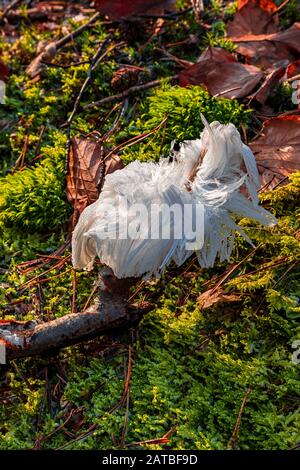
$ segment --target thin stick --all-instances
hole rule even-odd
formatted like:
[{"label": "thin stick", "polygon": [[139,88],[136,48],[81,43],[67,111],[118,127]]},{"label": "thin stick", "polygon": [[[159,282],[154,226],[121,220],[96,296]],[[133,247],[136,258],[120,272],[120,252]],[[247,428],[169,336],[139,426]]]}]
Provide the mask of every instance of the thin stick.
[{"label": "thin stick", "polygon": [[108,153],[104,159],[104,161],[106,160],[112,155],[126,147],[128,147],[137,143],[138,143],[158,131],[164,124],[168,118],[168,116],[166,116],[161,123],[152,130],[146,133],[141,134],[132,138],[125,142],[120,144],[113,149]]},{"label": "thin stick", "polygon": [[77,285],[77,278],[76,271],[73,267],[72,269],[72,313],[77,313],[76,297]]},{"label": "thin stick", "polygon": [[137,18],[150,19],[161,19],[176,20],[177,18],[178,17],[186,14],[191,12],[193,9],[193,7],[189,7],[185,9],[178,12],[175,12],[163,15],[139,14],[137,14],[133,15]]},{"label": "thin stick", "polygon": [[74,31],[70,33],[56,42],[56,49],[58,49],[64,47],[68,42],[72,41],[78,36],[86,29],[95,21],[100,17],[100,13],[98,12],[97,12],[84,24],[78,28]]},{"label": "thin stick", "polygon": [[229,440],[227,446],[228,450],[231,446],[232,440],[234,440],[233,445],[232,447],[235,449],[237,445],[238,441],[238,437],[241,421],[242,416],[245,406],[250,394],[251,393],[253,389],[249,387],[247,389],[241,405],[236,423],[232,435]]},{"label": "thin stick", "polygon": [[125,411],[123,427],[121,439],[121,445],[120,443],[121,448],[123,448],[125,443],[125,438],[127,426],[128,417],[129,411],[130,391],[130,379],[131,375],[132,359],[132,354],[131,347],[129,344],[128,349],[128,362],[126,380],[124,389],[124,393],[126,396],[126,411]]},{"label": "thin stick", "polygon": [[[164,79],[159,79],[140,85],[136,85],[129,88],[123,92],[122,92],[118,94],[106,97],[98,101],[95,101],[84,106],[85,107],[82,108],[87,109],[109,103],[122,100],[135,93],[155,87],[159,86],[162,82],[166,80],[166,78],[162,78]],[[175,76],[167,77],[170,80],[174,80],[178,78],[178,75],[173,75]]]},{"label": "thin stick", "polygon": [[212,294],[231,276],[234,271],[235,271],[245,262],[262,246],[262,243],[261,243],[258,245],[249,253],[238,263],[231,268],[221,279],[215,286],[212,291]]},{"label": "thin stick", "polygon": [[64,264],[71,259],[71,255],[67,255],[63,260],[58,262],[58,263],[51,267],[47,270],[31,279],[27,281],[18,288],[18,290],[21,290],[30,285],[31,285],[32,282],[37,280],[38,279],[39,279],[46,274],[47,274],[53,270],[60,269],[61,269]]},{"label": "thin stick", "polygon": [[101,285],[101,281],[99,280],[97,280],[94,285],[92,290],[84,306],[83,311],[87,310],[93,297],[97,290],[100,286]]},{"label": "thin stick", "polygon": [[89,84],[91,80],[91,74],[92,72],[99,63],[107,54],[111,49],[112,48],[108,49],[103,55],[102,53],[105,47],[109,40],[110,39],[105,39],[107,40],[103,41],[90,61],[90,65],[89,69],[87,73],[87,77],[81,88],[79,93],[76,99],[74,104],[73,109],[68,119],[66,125],[70,126],[78,109],[82,96],[85,90]]},{"label": "thin stick", "polygon": [[115,48],[119,46],[124,44],[124,42],[119,43],[115,44],[110,47],[103,53],[104,48],[109,41],[107,38],[100,46],[94,55],[91,60],[90,65],[85,82],[84,82],[76,99],[74,104],[73,109],[66,123],[61,126],[62,127],[67,126],[67,138],[66,161],[65,170],[67,174],[69,170],[69,160],[71,141],[71,136],[70,138],[71,130],[71,125],[76,113],[78,110],[83,94],[90,83],[92,79],[92,73],[98,65],[106,56],[110,52]]},{"label": "thin stick", "polygon": [[13,0],[13,1],[9,3],[0,15],[0,20],[3,20],[7,15],[21,0]]}]

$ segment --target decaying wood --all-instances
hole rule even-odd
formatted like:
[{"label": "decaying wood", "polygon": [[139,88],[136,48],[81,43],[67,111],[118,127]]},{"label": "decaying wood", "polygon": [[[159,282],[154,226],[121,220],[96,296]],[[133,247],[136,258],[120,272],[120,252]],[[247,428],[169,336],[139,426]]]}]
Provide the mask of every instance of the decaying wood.
[{"label": "decaying wood", "polygon": [[39,355],[46,352],[52,352],[111,331],[121,327],[129,327],[137,323],[148,309],[146,308],[141,309],[127,306],[128,290],[137,279],[131,279],[119,280],[103,270],[102,274],[100,295],[91,307],[84,311],[79,313],[64,315],[66,316],[44,323],[40,323],[33,321],[22,322],[12,321],[4,321],[0,322],[0,338],[6,345],[6,356],[7,360],[24,357]]}]

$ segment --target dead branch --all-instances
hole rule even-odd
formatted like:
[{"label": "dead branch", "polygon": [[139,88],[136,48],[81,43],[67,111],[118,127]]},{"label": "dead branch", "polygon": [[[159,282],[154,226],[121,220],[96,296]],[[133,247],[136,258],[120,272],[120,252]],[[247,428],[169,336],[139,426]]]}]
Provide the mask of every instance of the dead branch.
[{"label": "dead branch", "polygon": [[137,323],[149,308],[128,308],[126,300],[128,297],[128,292],[130,287],[135,280],[131,279],[119,280],[115,278],[108,280],[102,277],[102,283],[100,296],[90,308],[82,312],[73,314],[69,314],[51,321],[43,323],[39,323],[34,321],[20,322],[14,321],[4,321],[0,322],[0,340],[6,344],[6,359],[11,359],[39,355],[46,352],[52,352],[111,331],[121,327],[129,327]]}]

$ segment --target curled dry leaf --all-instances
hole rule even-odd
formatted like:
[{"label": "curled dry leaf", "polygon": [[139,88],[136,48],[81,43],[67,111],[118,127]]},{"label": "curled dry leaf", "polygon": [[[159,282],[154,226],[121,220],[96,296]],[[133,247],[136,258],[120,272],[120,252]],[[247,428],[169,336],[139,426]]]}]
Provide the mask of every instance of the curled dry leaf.
[{"label": "curled dry leaf", "polygon": [[67,194],[68,200],[74,208],[71,224],[73,229],[74,228],[82,211],[90,204],[97,200],[104,180],[104,176],[118,169],[123,168],[123,164],[117,155],[112,155],[107,159],[105,159],[105,151],[101,143],[95,139],[79,138],[72,138],[70,150],[69,169],[69,173],[67,177]]},{"label": "curled dry leaf", "polygon": [[285,116],[271,119],[265,122],[262,135],[256,140],[249,144],[255,156],[261,178],[261,182],[263,190],[270,190],[293,172],[300,170],[300,116]]},{"label": "curled dry leaf", "polygon": [[203,310],[207,309],[216,304],[227,302],[236,302],[240,300],[240,296],[236,294],[232,294],[226,293],[222,287],[221,286],[219,287],[210,289],[206,291],[199,296],[198,296],[197,300],[199,307]]},{"label": "curled dry leaf", "polygon": [[228,36],[239,37],[249,34],[257,35],[258,34],[271,34],[278,31],[278,15],[273,15],[271,16],[268,10],[262,8],[259,1],[256,2],[252,1],[244,2],[244,3],[240,10],[235,15],[232,21],[228,22],[227,29]]},{"label": "curled dry leaf", "polygon": [[131,0],[130,2],[122,0],[95,0],[95,7],[101,14],[106,15],[111,19],[118,21],[122,20],[127,19],[135,15],[142,14],[154,14],[158,15],[162,13],[165,9],[172,9],[175,3],[175,0]]},{"label": "curled dry leaf", "polygon": [[197,63],[179,73],[179,82],[181,86],[196,85],[204,84],[213,96],[220,96],[230,98],[240,98],[246,96],[251,93],[256,86],[264,76],[263,72],[256,67],[239,63],[236,59],[234,55],[220,48],[210,48],[204,52]]},{"label": "curled dry leaf", "polygon": [[54,58],[56,54],[57,50],[56,43],[52,42],[46,45],[44,44],[39,44],[38,47],[38,54],[36,58],[30,63],[26,70],[26,72],[32,79],[38,76],[42,71],[45,66],[42,62],[51,62]]}]

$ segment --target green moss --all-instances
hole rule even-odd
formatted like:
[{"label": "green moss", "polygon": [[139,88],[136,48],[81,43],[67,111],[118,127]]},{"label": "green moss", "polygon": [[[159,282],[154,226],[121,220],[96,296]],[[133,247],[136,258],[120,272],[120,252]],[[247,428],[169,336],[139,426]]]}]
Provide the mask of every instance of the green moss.
[{"label": "green moss", "polygon": [[[218,120],[224,123],[232,122],[239,127],[242,123],[247,123],[249,112],[235,100],[212,98],[207,91],[200,87],[194,86],[187,88],[167,85],[154,91],[153,94],[141,103],[140,116],[137,120],[129,124],[128,129],[119,135],[119,139],[126,140],[134,135],[138,135],[149,132],[156,128],[160,127],[157,131],[144,142],[126,148],[122,154],[122,158],[126,163],[137,158],[142,160],[149,159],[157,159],[161,156],[167,156],[170,150],[170,145],[173,140],[180,141],[199,138],[203,125],[201,120],[200,113],[203,113],[209,122]],[[165,125],[162,123],[166,119]]]},{"label": "green moss", "polygon": [[1,186],[0,205],[0,226],[11,228],[25,229],[31,232],[40,232],[52,230],[63,225],[69,213],[70,209],[66,202],[64,194],[65,183],[64,170],[65,147],[66,141],[63,135],[56,133],[52,140],[56,142],[53,147],[43,147],[41,151],[43,158],[42,162],[37,164],[32,168],[28,168],[6,176],[0,182]]}]

